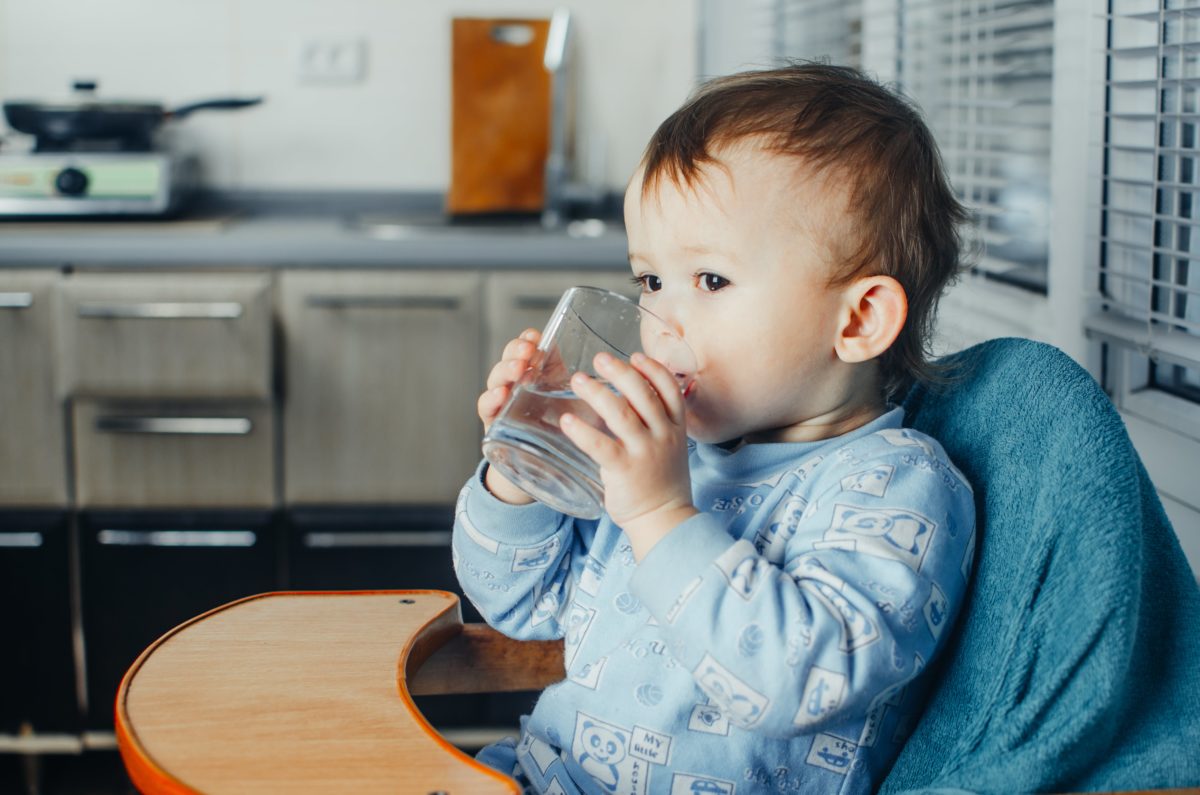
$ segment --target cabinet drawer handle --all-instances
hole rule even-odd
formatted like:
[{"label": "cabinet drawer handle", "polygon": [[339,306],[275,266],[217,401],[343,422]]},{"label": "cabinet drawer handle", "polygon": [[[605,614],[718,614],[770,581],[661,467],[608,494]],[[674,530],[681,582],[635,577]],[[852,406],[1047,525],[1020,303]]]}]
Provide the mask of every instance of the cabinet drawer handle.
[{"label": "cabinet drawer handle", "polygon": [[236,302],[146,302],[142,303],[83,303],[77,309],[78,317],[92,319],[239,319],[243,314],[243,306]]},{"label": "cabinet drawer handle", "polygon": [[99,543],[106,546],[143,547],[160,547],[245,548],[254,546],[257,539],[256,532],[245,530],[151,530],[147,531],[112,529],[102,529],[97,535]]},{"label": "cabinet drawer handle", "polygon": [[374,548],[397,547],[449,547],[451,539],[451,531],[394,531],[390,532],[306,532],[303,537],[304,546],[308,548]]},{"label": "cabinet drawer handle", "polygon": [[36,548],[41,546],[43,542],[43,535],[39,532],[4,532],[0,534],[0,548]]},{"label": "cabinet drawer handle", "polygon": [[114,433],[220,436],[244,436],[251,432],[253,424],[249,418],[241,417],[152,417],[102,416],[95,420],[96,431]]},{"label": "cabinet drawer handle", "polygon": [[0,292],[0,309],[11,309],[13,310],[26,309],[32,306],[33,302],[33,294],[29,292]]},{"label": "cabinet drawer handle", "polygon": [[459,298],[448,296],[423,296],[325,295],[308,295],[305,302],[310,308],[333,309],[426,309],[452,311],[458,310],[462,303]]},{"label": "cabinet drawer handle", "polygon": [[561,298],[559,297],[524,295],[522,296],[517,296],[514,301],[516,308],[523,310],[552,311],[556,308]]}]

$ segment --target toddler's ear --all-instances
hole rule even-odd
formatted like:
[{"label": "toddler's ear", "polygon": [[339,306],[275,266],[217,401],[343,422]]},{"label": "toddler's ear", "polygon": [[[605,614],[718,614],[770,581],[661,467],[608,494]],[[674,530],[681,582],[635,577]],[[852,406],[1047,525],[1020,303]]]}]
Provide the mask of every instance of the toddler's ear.
[{"label": "toddler's ear", "polygon": [[835,352],[842,361],[849,363],[865,362],[878,357],[892,345],[903,327],[907,316],[907,298],[903,287],[892,277],[881,275],[861,278],[846,286],[843,291],[844,300],[840,311],[838,332],[834,342]]}]

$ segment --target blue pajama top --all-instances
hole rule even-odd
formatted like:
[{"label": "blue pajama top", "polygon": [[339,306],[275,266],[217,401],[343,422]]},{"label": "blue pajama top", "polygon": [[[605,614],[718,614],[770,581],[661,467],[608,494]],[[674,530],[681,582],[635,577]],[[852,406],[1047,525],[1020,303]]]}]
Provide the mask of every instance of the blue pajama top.
[{"label": "blue pajama top", "polygon": [[517,739],[485,748],[480,757],[536,792],[647,795],[731,795],[735,793],[870,793],[881,783],[922,706],[922,673],[946,638],[965,593],[973,557],[975,528],[972,488],[934,439],[902,426],[903,409],[896,408],[844,436],[815,442],[750,444],[734,449],[688,442],[694,503],[702,512],[676,527],[637,564],[623,531],[607,517],[582,521],[537,503],[514,507],[495,498],[483,485],[484,463],[459,494],[453,538],[454,566],[464,591],[492,627],[519,639],[565,639],[566,679],[545,689]]}]

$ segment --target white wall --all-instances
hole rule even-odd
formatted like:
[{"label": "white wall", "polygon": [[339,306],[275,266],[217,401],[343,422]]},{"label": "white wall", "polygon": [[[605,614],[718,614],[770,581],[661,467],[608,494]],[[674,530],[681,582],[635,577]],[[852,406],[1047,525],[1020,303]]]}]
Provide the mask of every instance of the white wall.
[{"label": "white wall", "polygon": [[[573,11],[579,67],[581,151],[585,177],[616,188],[623,185],[654,128],[690,92],[696,72],[695,0],[607,0],[603,4],[581,0],[529,0],[503,3],[492,0],[53,0],[0,0],[0,97],[47,100],[64,98],[73,79],[96,78],[103,97],[146,99],[172,105],[216,96],[265,94],[267,101],[260,107],[235,113],[207,112],[180,121],[175,127],[180,141],[198,149],[205,158],[210,183],[220,187],[246,189],[395,189],[444,190],[449,178],[450,21],[453,16],[548,17],[556,6]],[[341,86],[302,84],[295,75],[299,42],[311,36],[359,36],[367,41],[367,77],[360,83]]]}]

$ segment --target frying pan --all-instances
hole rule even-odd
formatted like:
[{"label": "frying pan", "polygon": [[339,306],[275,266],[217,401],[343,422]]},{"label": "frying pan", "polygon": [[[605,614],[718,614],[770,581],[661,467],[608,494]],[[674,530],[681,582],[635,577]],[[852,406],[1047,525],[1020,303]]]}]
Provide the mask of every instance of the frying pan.
[{"label": "frying pan", "polygon": [[[131,148],[148,148],[154,131],[166,121],[180,119],[199,110],[244,108],[262,103],[263,97],[233,98],[226,97],[199,101],[168,109],[160,104],[149,102],[112,102],[87,99],[77,102],[50,103],[30,101],[6,101],[3,106],[7,123],[13,130],[36,136],[38,149],[62,146],[81,140],[116,140],[124,142]],[[94,90],[94,83],[75,83],[76,90]]]}]

